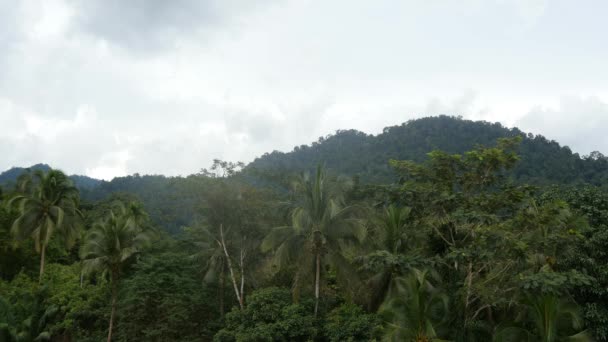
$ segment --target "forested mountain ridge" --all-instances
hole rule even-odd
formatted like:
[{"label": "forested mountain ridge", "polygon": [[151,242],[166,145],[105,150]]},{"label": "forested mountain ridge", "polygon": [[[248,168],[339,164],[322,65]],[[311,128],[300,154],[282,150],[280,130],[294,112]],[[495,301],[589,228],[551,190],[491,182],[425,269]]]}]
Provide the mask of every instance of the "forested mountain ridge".
[{"label": "forested mountain ridge", "polygon": [[[259,177],[260,172],[282,177],[315,168],[321,162],[333,173],[349,176],[355,176],[368,183],[386,183],[395,180],[396,175],[389,165],[390,159],[424,161],[430,151],[441,150],[450,153],[462,153],[478,145],[492,146],[499,137],[523,136],[523,140],[518,149],[520,160],[511,172],[519,182],[539,185],[587,183],[597,185],[608,184],[608,160],[600,153],[593,153],[589,156],[583,157],[555,141],[523,132],[517,128],[507,128],[498,123],[466,120],[451,116],[437,116],[408,121],[400,125],[385,128],[383,132],[375,136],[354,130],[345,130],[323,137],[309,145],[296,146],[293,151],[285,153],[276,151],[265,154],[247,165],[242,173],[249,183],[270,185]],[[102,181],[83,176],[69,176],[80,190],[82,199],[86,202],[99,201],[115,193],[129,193],[142,201],[149,213],[153,222],[168,232],[175,233],[193,220],[201,199],[205,197],[208,181],[205,177],[195,174],[185,177],[168,177],[160,175],[142,175],[137,174],[106,181]],[[0,185],[16,178],[25,168],[14,168],[0,175]],[[49,170],[49,165],[38,164],[29,169]]]},{"label": "forested mountain ridge", "polygon": [[[423,161],[432,150],[440,150],[450,153],[462,153],[478,145],[493,145],[498,138],[507,137],[522,136],[523,140],[519,148],[520,161],[513,171],[513,176],[522,182],[545,185],[552,184],[588,183],[596,185],[604,184],[608,179],[608,159],[599,152],[594,152],[587,156],[582,156],[556,141],[548,139],[543,136],[524,132],[517,128],[508,128],[499,123],[467,120],[457,117],[444,115],[411,120],[398,125],[387,127],[377,136],[354,130],[341,130],[321,138],[309,145],[296,146],[291,152],[272,151],[257,158],[245,167],[245,174],[255,169],[259,170],[279,172],[299,172],[313,169],[318,163],[324,163],[327,168],[338,174],[350,176],[357,176],[368,182],[384,182],[393,180],[394,174],[388,163],[390,159]],[[150,181],[174,183],[185,177],[145,176],[136,175],[116,178],[108,182],[85,176],[73,175],[70,177],[77,187],[85,191],[85,198],[97,199],[115,191],[133,191],[137,194],[137,183]],[[48,171],[51,166],[44,164],[36,164],[28,168],[14,167],[0,174],[0,185],[14,182],[19,175],[27,169]]]},{"label": "forested mountain ridge", "polygon": [[[509,129],[498,123],[466,120],[450,116],[437,116],[408,121],[400,125],[385,128],[383,132],[375,136],[354,130],[344,130],[320,139],[310,145],[296,146],[293,151],[286,153],[276,151],[259,157],[245,167],[241,174],[249,183],[270,186],[259,174],[270,175],[274,180],[313,169],[321,162],[333,173],[348,176],[355,176],[367,183],[388,183],[395,180],[396,174],[389,164],[390,159],[424,161],[430,151],[440,150],[450,153],[462,153],[478,145],[492,146],[498,138],[522,136],[523,140],[518,149],[520,160],[511,172],[519,182],[539,185],[588,183],[598,185],[608,183],[608,160],[597,152],[590,157],[582,157],[556,142],[539,135],[527,134],[516,128]],[[96,188],[82,190],[82,198],[89,201],[97,201],[117,192],[126,192],[136,195],[147,207],[153,221],[173,234],[192,221],[197,204],[205,196],[206,178],[196,174],[185,177],[167,177],[159,175],[136,175],[101,182]]]},{"label": "forested mountain ridge", "polygon": [[[259,168],[218,160],[209,168],[187,177],[141,176],[120,177],[89,190],[76,188],[73,181],[60,170],[37,170],[20,175],[18,186],[0,193],[0,341],[101,341],[188,341],[240,342],[251,341],[484,341],[608,341],[608,275],[606,251],[608,244],[608,194],[604,188],[587,184],[532,186],[525,181],[513,182],[514,168],[522,163],[522,134],[513,134],[456,154],[435,149],[421,161],[391,159],[385,162],[395,174],[394,181],[361,184],[317,164],[313,173],[294,173],[311,167],[301,163],[301,169]],[[585,159],[550,141],[532,154],[545,156],[540,168],[528,171],[544,183],[556,182],[546,170],[555,159],[570,157],[575,168],[601,164],[606,158],[597,153]],[[427,134],[426,145],[445,143],[437,135]],[[469,123],[460,119],[442,117],[433,122]],[[588,180],[598,183],[602,168],[596,168]],[[543,154],[552,147],[563,154]],[[586,174],[570,182],[587,181]],[[534,147],[537,137],[526,136]],[[327,165],[336,162],[326,153]],[[351,144],[341,146],[349,153]],[[355,133],[353,144],[361,141]],[[378,138],[364,135],[363,140]]]},{"label": "forested mountain ridge", "polygon": [[[0,174],[0,185],[9,187],[14,185],[20,175],[29,170],[32,171],[39,170],[45,172],[51,170],[51,166],[47,164],[40,163],[27,167],[13,167],[1,173]],[[101,180],[82,175],[70,175],[69,177],[74,183],[75,186],[82,190],[85,189],[90,189],[94,188],[100,184]]]},{"label": "forested mountain ridge", "polygon": [[583,182],[597,185],[606,183],[608,179],[608,160],[599,152],[583,157],[557,142],[538,135],[526,133],[517,128],[507,128],[499,123],[465,120],[461,118],[443,115],[412,120],[396,126],[387,127],[378,135],[370,135],[354,130],[343,130],[319,139],[310,145],[297,146],[290,152],[277,152],[267,153],[251,162],[247,167],[282,172],[300,171],[310,169],[320,162],[337,173],[355,176],[369,182],[385,182],[394,179],[394,173],[388,164],[389,159],[422,161],[427,157],[427,153],[437,149],[450,153],[462,153],[478,145],[491,145],[499,138],[505,137],[522,136],[523,140],[519,148],[520,161],[513,171],[513,177],[522,182],[545,185],[550,184],[569,184]]}]

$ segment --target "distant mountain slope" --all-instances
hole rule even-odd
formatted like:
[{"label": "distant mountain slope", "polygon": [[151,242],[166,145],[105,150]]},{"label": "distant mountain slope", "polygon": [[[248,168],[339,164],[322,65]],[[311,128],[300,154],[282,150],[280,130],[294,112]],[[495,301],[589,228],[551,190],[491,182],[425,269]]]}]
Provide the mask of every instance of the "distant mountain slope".
[{"label": "distant mountain slope", "polygon": [[[285,153],[276,151],[259,157],[247,166],[242,174],[249,183],[274,186],[275,178],[259,177],[257,171],[263,171],[268,175],[283,177],[289,173],[312,169],[321,161],[336,173],[359,177],[364,182],[386,183],[394,180],[394,175],[388,164],[389,159],[408,159],[418,161],[424,160],[428,152],[438,149],[451,153],[463,153],[478,144],[493,145],[499,137],[524,136],[520,149],[521,160],[512,175],[519,181],[536,184],[570,184],[582,182],[608,186],[608,159],[599,153],[593,153],[588,157],[582,157],[557,143],[546,138],[525,133],[516,128],[510,129],[496,123],[473,121],[447,116],[438,116],[409,121],[401,125],[388,127],[379,135],[370,135],[354,130],[339,131],[335,134],[322,138],[310,145],[295,147],[293,151]],[[190,224],[199,212],[205,198],[211,179],[201,175],[193,175],[186,177],[142,176],[136,174],[107,181],[101,181],[84,176],[70,176],[81,190],[81,197],[85,203],[103,199],[114,193],[131,193],[142,201],[154,222],[168,232],[177,233],[181,226]],[[0,184],[16,179],[26,169],[14,168],[0,175]],[[49,165],[40,164],[30,167],[34,169],[48,169]]]},{"label": "distant mountain slope", "polygon": [[[17,179],[20,175],[28,170],[41,170],[46,172],[52,168],[46,164],[36,164],[26,168],[22,167],[14,167],[4,172],[0,173],[0,186],[10,186],[14,185]],[[87,189],[91,189],[99,185],[102,181],[87,176],[77,175],[71,175],[70,178],[73,181],[75,186],[82,190]]]},{"label": "distant mountain slope", "polygon": [[516,128],[509,129],[498,123],[464,120],[460,118],[447,116],[439,116],[412,120],[397,126],[388,127],[379,135],[370,135],[354,130],[339,131],[312,144],[295,147],[293,151],[286,153],[274,151],[256,159],[246,168],[289,172],[306,170],[321,162],[338,173],[357,176],[368,182],[385,182],[393,180],[393,174],[388,165],[388,160],[393,159],[423,161],[429,151],[437,149],[452,153],[463,153],[478,144],[493,145],[499,137],[521,136],[525,138],[520,147],[521,160],[514,172],[515,178],[523,182],[538,184],[548,184],[552,183],[567,184],[579,182],[608,184],[608,159],[599,153],[594,153],[588,157],[582,157],[557,143],[539,135],[527,134]]},{"label": "distant mountain slope", "polygon": [[195,216],[200,212],[206,192],[207,184],[212,180],[204,176],[193,175],[186,177],[167,177],[160,175],[149,175],[141,176],[137,174],[132,176],[118,177],[110,181],[103,181],[96,187],[90,190],[80,191],[83,201],[93,202],[102,200],[113,194],[120,193],[130,193],[143,203],[153,222],[168,232],[175,233],[179,231],[180,227],[190,224]]}]

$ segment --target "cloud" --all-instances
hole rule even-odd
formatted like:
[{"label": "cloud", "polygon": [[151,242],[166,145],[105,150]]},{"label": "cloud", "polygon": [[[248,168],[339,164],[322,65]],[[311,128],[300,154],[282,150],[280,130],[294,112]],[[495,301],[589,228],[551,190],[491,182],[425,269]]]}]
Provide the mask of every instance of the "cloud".
[{"label": "cloud", "polygon": [[92,0],[88,1],[76,1],[72,2],[78,14],[75,19],[76,29],[83,31],[94,36],[132,51],[142,50],[147,53],[160,49],[174,48],[180,42],[180,36],[189,37],[193,35],[208,33],[216,30],[223,25],[230,24],[237,19],[239,14],[267,5],[270,1],[224,0],[174,0],[170,1],[158,0],[134,0],[130,1],[114,0]]},{"label": "cloud", "polygon": [[[426,115],[449,114],[515,125],[525,115],[521,122],[552,138],[567,137],[569,144],[590,148],[567,134],[577,102],[566,110],[554,102],[557,94],[608,94],[606,86],[608,49],[599,43],[608,28],[599,11],[592,6],[569,5],[566,1],[522,0],[443,2],[320,0],[177,0],[173,1],[65,0],[25,0],[16,4],[0,0],[0,169],[45,162],[73,173],[85,173],[104,178],[131,173],[189,174],[210,165],[214,158],[247,162],[272,149],[286,151],[341,129],[359,129],[371,134],[381,132],[383,127]],[[570,123],[554,128],[534,121],[550,112],[554,120]],[[605,115],[603,104],[590,108],[587,121],[605,124],[596,117]],[[586,106],[591,98],[581,98]]]},{"label": "cloud", "polygon": [[549,107],[537,106],[531,110],[516,123],[522,130],[544,135],[549,139],[555,140],[570,147],[576,152],[587,154],[593,151],[608,152],[608,136],[605,130],[608,125],[608,103],[603,101],[596,97],[565,96],[560,98],[559,105],[553,108]]}]

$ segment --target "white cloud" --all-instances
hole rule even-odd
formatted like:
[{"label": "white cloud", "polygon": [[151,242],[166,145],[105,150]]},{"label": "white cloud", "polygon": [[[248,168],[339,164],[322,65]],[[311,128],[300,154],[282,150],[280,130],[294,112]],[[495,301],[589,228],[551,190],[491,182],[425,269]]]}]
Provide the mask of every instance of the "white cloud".
[{"label": "white cloud", "polygon": [[[85,173],[105,178],[132,173],[189,174],[209,165],[213,158],[248,161],[272,149],[287,150],[339,129],[358,129],[377,134],[384,127],[425,115],[450,114],[520,126],[570,144],[575,150],[608,149],[596,133],[596,139],[580,140],[570,133],[573,114],[587,111],[585,121],[596,124],[580,131],[589,136],[604,124],[608,47],[601,43],[608,28],[601,15],[608,6],[606,2],[530,1],[513,0],[448,2],[313,0],[118,1],[28,0],[16,5],[0,0],[0,152],[0,169],[46,162],[72,173]],[[577,95],[571,104],[559,103],[560,94]],[[549,115],[556,124],[539,124]]]},{"label": "white cloud", "polygon": [[596,97],[584,97],[566,96],[561,98],[558,106],[552,107],[537,106],[518,121],[518,126],[525,130],[544,135],[549,138],[569,146],[582,154],[587,154],[593,151],[608,152],[608,136],[605,131],[608,126],[608,104]]}]

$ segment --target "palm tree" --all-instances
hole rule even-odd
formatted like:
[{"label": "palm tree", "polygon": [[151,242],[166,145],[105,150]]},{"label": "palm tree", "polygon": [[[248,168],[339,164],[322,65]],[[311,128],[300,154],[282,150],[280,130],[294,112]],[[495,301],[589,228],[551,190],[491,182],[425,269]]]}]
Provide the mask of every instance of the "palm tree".
[{"label": "palm tree", "polygon": [[197,249],[197,252],[191,257],[204,264],[203,273],[203,281],[207,283],[218,282],[218,296],[220,316],[224,317],[224,299],[226,262],[226,258],[222,245],[217,243],[218,237],[205,226],[199,225],[185,228]]},{"label": "palm tree", "polygon": [[[81,250],[81,257],[83,260],[83,268],[85,273],[97,271],[105,274],[109,274],[112,290],[111,311],[107,341],[111,342],[118,294],[118,284],[120,280],[121,270],[121,266],[128,260],[143,249],[149,242],[152,236],[150,231],[139,225],[134,217],[132,212],[126,210],[116,215],[112,210],[106,219],[96,223],[88,233]],[[130,205],[125,208],[133,207]]]},{"label": "palm tree", "polygon": [[135,201],[131,201],[126,204],[120,201],[114,202],[114,211],[125,217],[128,222],[126,223],[140,229],[145,230],[149,229],[149,216],[143,207],[141,203]]},{"label": "palm tree", "polygon": [[274,228],[261,244],[264,251],[275,250],[274,258],[277,265],[281,268],[295,261],[298,268],[294,283],[296,297],[302,278],[314,269],[315,316],[318,312],[322,266],[325,262],[340,266],[335,268],[342,280],[355,272],[349,272],[349,264],[344,256],[345,246],[349,243],[361,241],[365,235],[365,229],[353,215],[353,207],[344,206],[341,194],[340,184],[329,182],[322,167],[318,166],[314,180],[307,174],[302,175],[296,185],[295,192],[299,195],[298,201],[293,204],[290,226]]},{"label": "palm tree", "polygon": [[438,277],[427,270],[412,269],[408,276],[399,278],[397,295],[383,306],[380,311],[387,324],[387,331],[386,340],[393,341],[414,341],[418,342],[436,340],[438,337],[437,328],[445,319],[448,312],[448,301],[447,296],[438,290],[430,281],[431,276]]},{"label": "palm tree", "polygon": [[36,251],[40,253],[40,282],[44,273],[46,248],[56,230],[62,235],[68,248],[74,243],[79,234],[81,213],[78,209],[79,199],[78,191],[64,173],[58,170],[50,170],[46,173],[36,170],[32,177],[22,177],[21,188],[26,189],[31,187],[26,184],[32,184],[32,190],[27,193],[12,198],[9,204],[18,206],[21,215],[14,221],[11,229],[12,233],[19,239],[30,237],[34,239]]},{"label": "palm tree", "polygon": [[[524,299],[523,303],[527,309],[527,318],[535,329],[527,329],[516,326],[507,326],[498,330],[494,337],[494,342],[511,341],[515,340],[522,341],[532,341],[553,342],[565,340],[583,342],[592,340],[585,330],[581,331],[583,322],[578,305],[573,301],[560,298],[554,295],[541,295],[533,297],[529,296]],[[575,331],[579,332],[573,335],[568,335]]]},{"label": "palm tree", "polygon": [[[391,205],[384,209],[384,212],[376,226],[375,237],[375,251],[360,258],[362,265],[362,270],[371,272],[371,277],[367,280],[367,284],[370,289],[371,296],[368,308],[372,311],[376,311],[381,303],[393,292],[396,286],[396,281],[398,277],[403,275],[416,261],[416,255],[412,255],[411,253],[415,248],[414,244],[415,238],[412,233],[407,231],[407,222],[411,209],[407,207],[400,208],[393,205]],[[405,255],[408,251],[411,255]]]}]

